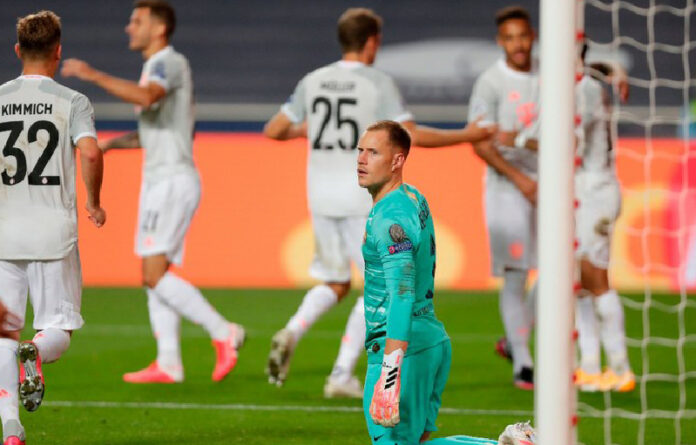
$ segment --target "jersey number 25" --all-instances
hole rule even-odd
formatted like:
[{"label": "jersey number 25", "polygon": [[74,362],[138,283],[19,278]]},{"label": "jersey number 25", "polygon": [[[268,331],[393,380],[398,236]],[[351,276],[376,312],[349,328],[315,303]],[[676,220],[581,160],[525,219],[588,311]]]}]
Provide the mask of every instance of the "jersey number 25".
[{"label": "jersey number 25", "polygon": [[[328,97],[323,96],[319,96],[313,101],[311,109],[312,114],[320,113],[324,111],[320,128],[312,144],[313,149],[326,149],[330,150],[334,148],[334,144],[323,141],[324,133],[331,120],[333,120],[333,127],[337,130],[346,125],[350,128],[352,135],[352,141],[347,145],[341,138],[337,138],[337,143],[340,148],[346,150],[353,150],[356,148],[359,135],[357,122],[353,119],[342,115],[342,110],[346,106],[357,106],[357,100],[353,98],[338,98],[334,106]],[[331,118],[335,117],[335,120]]]}]

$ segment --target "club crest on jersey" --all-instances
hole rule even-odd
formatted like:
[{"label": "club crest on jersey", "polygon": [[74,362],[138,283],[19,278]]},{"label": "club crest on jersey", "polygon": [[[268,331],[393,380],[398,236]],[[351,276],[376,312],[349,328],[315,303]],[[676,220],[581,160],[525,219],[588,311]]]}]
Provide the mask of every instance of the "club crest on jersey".
[{"label": "club crest on jersey", "polygon": [[166,79],[165,65],[164,62],[160,61],[154,65],[152,72],[153,76],[163,79]]},{"label": "club crest on jersey", "polygon": [[389,228],[389,233],[392,240],[396,243],[402,243],[409,240],[403,228],[398,224],[392,224]]}]

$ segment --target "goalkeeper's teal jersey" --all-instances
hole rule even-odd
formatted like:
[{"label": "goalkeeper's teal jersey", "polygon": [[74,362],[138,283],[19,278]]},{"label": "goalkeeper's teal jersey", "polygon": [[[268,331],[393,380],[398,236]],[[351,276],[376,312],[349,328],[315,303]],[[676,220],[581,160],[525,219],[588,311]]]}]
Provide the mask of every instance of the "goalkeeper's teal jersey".
[{"label": "goalkeeper's teal jersey", "polygon": [[367,221],[365,238],[362,250],[365,262],[365,283],[364,298],[366,325],[366,345],[369,363],[381,361],[386,338],[409,342],[406,355],[413,354],[438,344],[448,338],[442,323],[436,318],[433,305],[436,250],[433,222],[426,199],[418,190],[408,184],[403,184],[376,203],[372,209]]}]

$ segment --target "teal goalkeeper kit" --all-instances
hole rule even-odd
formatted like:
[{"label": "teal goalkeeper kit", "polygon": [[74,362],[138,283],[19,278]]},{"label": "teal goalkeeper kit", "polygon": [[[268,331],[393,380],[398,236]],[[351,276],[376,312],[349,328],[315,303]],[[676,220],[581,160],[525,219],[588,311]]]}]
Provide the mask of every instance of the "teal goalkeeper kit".
[{"label": "teal goalkeeper kit", "polygon": [[[363,251],[365,262],[365,313],[367,330],[366,345],[368,356],[368,368],[365,383],[364,406],[368,429],[373,443],[406,445],[417,444],[424,431],[436,431],[435,420],[441,404],[441,395],[448,377],[451,359],[451,348],[448,336],[441,322],[436,318],[433,305],[436,262],[436,247],[433,223],[427,201],[419,191],[410,185],[403,184],[375,204],[367,220]],[[375,384],[380,377],[383,354],[386,338],[407,341],[408,346],[402,367],[402,379],[400,405],[400,423],[393,428],[386,428],[374,424],[369,414],[369,408]]]}]

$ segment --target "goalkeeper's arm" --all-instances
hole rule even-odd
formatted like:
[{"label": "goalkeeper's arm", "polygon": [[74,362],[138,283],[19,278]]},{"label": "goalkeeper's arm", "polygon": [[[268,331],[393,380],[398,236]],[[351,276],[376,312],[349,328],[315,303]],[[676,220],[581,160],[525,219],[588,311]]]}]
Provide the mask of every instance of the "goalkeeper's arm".
[{"label": "goalkeeper's arm", "polygon": [[408,341],[410,334],[412,309],[415,299],[415,262],[412,250],[382,258],[383,262],[387,291],[390,297],[387,309],[387,330],[384,355],[380,377],[375,386],[372,400],[370,406],[370,413],[374,423],[387,427],[393,427],[400,422],[399,406],[401,383],[401,370],[405,353],[408,347]]}]

